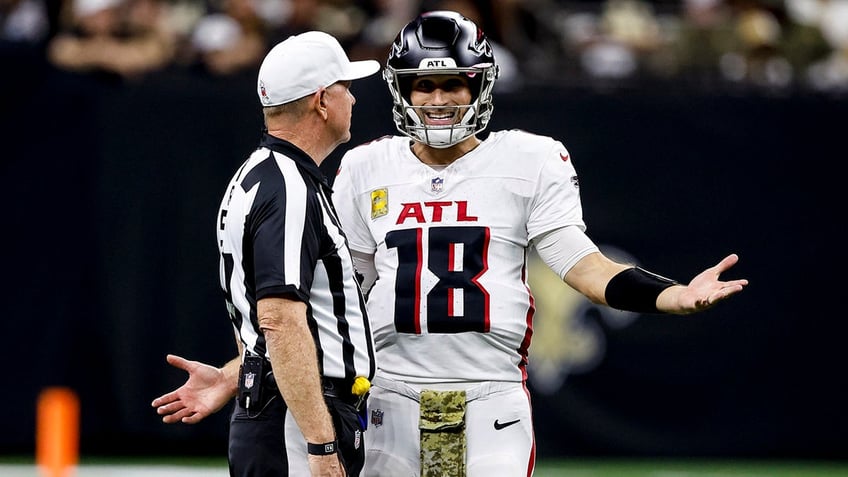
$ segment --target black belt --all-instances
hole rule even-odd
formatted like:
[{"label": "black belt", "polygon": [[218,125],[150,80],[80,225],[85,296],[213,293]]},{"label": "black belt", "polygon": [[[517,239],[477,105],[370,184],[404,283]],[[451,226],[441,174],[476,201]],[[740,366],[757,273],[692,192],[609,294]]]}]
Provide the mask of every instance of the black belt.
[{"label": "black belt", "polygon": [[352,394],[352,383],[342,379],[323,377],[322,380],[324,396],[340,399],[346,402],[354,403],[358,398]]},{"label": "black belt", "polygon": [[[343,379],[337,378],[322,377],[323,391],[323,396],[342,400],[353,405],[359,398],[351,393],[352,384]],[[273,372],[269,370],[266,374],[263,380],[263,386],[270,391],[277,393],[279,392]]]}]

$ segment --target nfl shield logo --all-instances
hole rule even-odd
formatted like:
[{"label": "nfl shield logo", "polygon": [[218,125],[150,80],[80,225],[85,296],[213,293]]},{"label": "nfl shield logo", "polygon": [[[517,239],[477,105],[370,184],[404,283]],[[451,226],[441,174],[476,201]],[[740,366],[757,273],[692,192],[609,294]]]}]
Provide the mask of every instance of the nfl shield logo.
[{"label": "nfl shield logo", "polygon": [[371,412],[371,417],[370,422],[373,426],[378,427],[382,425],[383,421],[383,416],[384,414],[382,410],[378,409],[373,409]]},{"label": "nfl shield logo", "polygon": [[244,384],[245,388],[250,389],[253,387],[255,378],[255,373],[251,372],[249,372],[245,374],[244,379]]},{"label": "nfl shield logo", "polygon": [[431,181],[431,192],[437,193],[443,191],[444,179],[439,177],[434,177]]}]

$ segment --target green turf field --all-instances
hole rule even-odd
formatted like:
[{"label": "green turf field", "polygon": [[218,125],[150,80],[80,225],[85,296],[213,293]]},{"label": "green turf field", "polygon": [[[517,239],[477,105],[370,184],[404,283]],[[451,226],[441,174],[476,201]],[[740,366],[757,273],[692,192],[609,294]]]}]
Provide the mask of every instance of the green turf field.
[{"label": "green turf field", "polygon": [[[560,461],[544,460],[538,462],[535,477],[848,477],[848,462],[787,462],[692,460],[588,460],[576,459]],[[227,477],[226,463],[222,460],[181,460],[177,459],[149,460],[83,459],[73,477]],[[0,458],[0,477],[42,477],[29,459]]]},{"label": "green turf field", "polygon": [[848,462],[839,463],[732,461],[702,460],[695,461],[675,460],[646,460],[642,461],[624,460],[575,460],[571,461],[539,461],[534,477],[848,477]]}]

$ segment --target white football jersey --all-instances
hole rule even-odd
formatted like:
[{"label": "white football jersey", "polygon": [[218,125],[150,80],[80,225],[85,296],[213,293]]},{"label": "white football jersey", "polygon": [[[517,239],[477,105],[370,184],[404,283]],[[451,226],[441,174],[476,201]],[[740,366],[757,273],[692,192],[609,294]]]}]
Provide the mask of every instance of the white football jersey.
[{"label": "white football jersey", "polygon": [[548,231],[573,224],[585,230],[575,169],[564,144],[551,138],[512,130],[491,133],[478,147],[445,168],[436,169],[420,162],[410,149],[410,139],[398,136],[382,138],[350,150],[343,158],[334,185],[333,199],[351,249],[375,255],[378,278],[370,291],[367,302],[380,370],[388,378],[420,383],[479,381],[524,381],[535,305],[527,283],[527,250],[531,239]]}]

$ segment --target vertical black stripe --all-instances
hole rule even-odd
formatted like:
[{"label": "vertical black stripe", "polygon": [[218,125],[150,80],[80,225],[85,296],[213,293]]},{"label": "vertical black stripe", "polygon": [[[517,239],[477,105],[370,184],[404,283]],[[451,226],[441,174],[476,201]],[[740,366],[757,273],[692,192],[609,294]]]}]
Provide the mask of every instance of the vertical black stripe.
[{"label": "vertical black stripe", "polygon": [[308,327],[315,343],[317,357],[318,361],[319,373],[324,376],[323,360],[324,356],[324,350],[320,338],[317,322],[313,314],[313,308],[311,303],[307,303],[307,309],[306,311]]},{"label": "vertical black stripe", "polygon": [[[366,337],[371,337],[372,333],[370,325],[370,319],[368,318],[365,300],[361,290],[357,293],[358,297],[358,302],[360,313],[364,318],[364,330]],[[372,379],[376,373],[376,363],[375,352],[372,340],[370,339],[366,339],[367,347],[367,354],[369,362],[368,380]],[[359,285],[357,281],[357,288],[359,291]]]},{"label": "vertical black stripe", "polygon": [[[258,186],[253,202],[245,219],[242,234],[242,267],[245,273],[244,285],[245,289],[245,298],[250,307],[249,318],[252,327],[257,333],[257,341],[252,351],[258,355],[263,356],[267,353],[267,344],[264,334],[260,330],[256,294],[257,284],[265,282],[266,276],[258,276],[255,264],[257,260],[279,261],[277,272],[284,282],[285,277],[282,260],[277,260],[276,255],[269,257],[257,257],[257,250],[272,250],[279,247],[281,256],[285,239],[285,214],[277,213],[280,208],[285,208],[286,193],[285,182],[273,154],[269,151],[268,155],[250,170],[246,172],[240,185],[243,191],[247,192]],[[276,233],[264,234],[265,237],[273,237],[274,242],[268,243],[255,242],[259,225],[264,228],[273,227]]]},{"label": "vertical black stripe", "polygon": [[345,379],[352,381],[356,375],[354,359],[354,347],[350,335],[350,327],[346,315],[347,302],[346,301],[344,286],[345,280],[342,263],[340,257],[336,254],[324,258],[323,263],[327,273],[329,283],[331,287],[330,292],[332,298],[333,308],[333,312],[337,319],[337,330],[342,340],[342,350],[345,373]]},{"label": "vertical black stripe", "polygon": [[232,254],[225,253],[220,256],[223,262],[225,279],[224,288],[225,297],[227,302],[230,313],[230,317],[236,329],[240,329],[244,319],[240,311],[234,305],[230,284],[233,277],[234,269],[234,262]]},{"label": "vertical black stripe", "polygon": [[[345,317],[346,313],[345,307],[339,310],[338,306],[346,307],[343,287],[338,295],[334,295],[334,312],[337,316],[341,316],[339,324],[339,331],[343,338],[343,352],[345,367],[345,379],[351,379],[355,377],[354,348],[350,336],[349,325]],[[345,247],[347,247],[347,239],[342,229],[333,203],[331,194],[326,194],[321,190],[319,196],[338,234],[345,238]],[[370,321],[367,317],[366,305],[357,280],[354,276],[355,288],[358,292],[357,299],[360,315],[364,317],[364,331],[366,337],[371,337]],[[376,371],[376,362],[372,340],[366,339],[369,365],[368,378],[373,378]],[[336,250],[335,256],[338,260],[337,264],[339,277],[337,282],[343,284],[345,280],[342,263]],[[330,281],[334,283],[331,276]],[[342,303],[338,302],[339,297]]]}]

